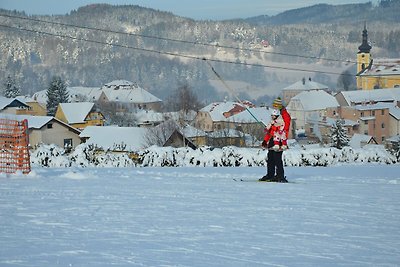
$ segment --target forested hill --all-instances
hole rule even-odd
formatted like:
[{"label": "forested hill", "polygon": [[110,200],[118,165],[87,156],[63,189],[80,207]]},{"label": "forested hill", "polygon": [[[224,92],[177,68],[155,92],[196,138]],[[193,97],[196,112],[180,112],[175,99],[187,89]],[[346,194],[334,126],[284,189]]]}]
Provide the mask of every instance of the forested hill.
[{"label": "forested hill", "polygon": [[[333,6],[320,5],[289,11],[253,24],[258,19],[219,21],[199,21],[177,16],[171,13],[132,5],[118,6],[103,4],[88,5],[61,16],[27,16],[23,13],[0,9],[0,86],[10,76],[14,77],[22,92],[30,94],[47,88],[53,75],[61,76],[70,86],[100,86],[113,80],[123,79],[135,82],[164,100],[180,85],[189,84],[201,98],[210,101],[222,100],[228,93],[215,83],[216,77],[203,58],[213,59],[212,65],[226,81],[230,81],[241,98],[252,100],[274,95],[278,91],[306,75],[335,89],[338,77],[329,73],[339,73],[349,66],[348,61],[354,62],[366,19],[368,27],[369,39],[373,44],[374,57],[400,57],[400,25],[391,14],[397,10],[400,0],[394,1],[383,1],[376,7],[370,4],[360,4]],[[305,68],[317,71],[305,72],[292,70]],[[317,57],[335,60],[318,60]]]},{"label": "forested hill", "polygon": [[377,5],[373,5],[371,2],[358,4],[333,5],[323,4],[319,4],[307,7],[285,11],[275,16],[259,16],[246,19],[247,22],[260,25],[273,25],[296,24],[302,24],[306,23],[310,24],[325,23],[353,23],[356,21],[380,21],[396,23],[400,23],[400,0],[383,0]]}]

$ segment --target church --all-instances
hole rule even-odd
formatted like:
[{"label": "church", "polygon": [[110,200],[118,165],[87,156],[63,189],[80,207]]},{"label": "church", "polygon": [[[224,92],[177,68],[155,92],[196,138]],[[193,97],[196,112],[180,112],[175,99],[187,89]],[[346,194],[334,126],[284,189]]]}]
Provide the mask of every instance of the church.
[{"label": "church", "polygon": [[373,59],[371,52],[372,47],[368,41],[368,32],[366,28],[366,24],[364,24],[364,29],[362,35],[362,44],[358,48],[359,50],[357,54],[357,73],[356,75],[357,89],[364,90],[368,90],[388,88],[400,88],[400,58],[396,59],[391,59],[383,58]]}]

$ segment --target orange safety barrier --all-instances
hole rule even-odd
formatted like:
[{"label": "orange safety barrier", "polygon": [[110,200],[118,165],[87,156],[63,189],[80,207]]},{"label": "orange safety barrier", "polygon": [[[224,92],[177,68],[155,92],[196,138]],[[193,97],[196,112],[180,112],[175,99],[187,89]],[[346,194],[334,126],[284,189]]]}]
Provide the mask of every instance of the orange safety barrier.
[{"label": "orange safety barrier", "polygon": [[7,173],[15,173],[18,171],[22,171],[25,175],[31,171],[29,150],[28,121],[26,120],[21,121],[6,119],[0,119],[0,172]]}]

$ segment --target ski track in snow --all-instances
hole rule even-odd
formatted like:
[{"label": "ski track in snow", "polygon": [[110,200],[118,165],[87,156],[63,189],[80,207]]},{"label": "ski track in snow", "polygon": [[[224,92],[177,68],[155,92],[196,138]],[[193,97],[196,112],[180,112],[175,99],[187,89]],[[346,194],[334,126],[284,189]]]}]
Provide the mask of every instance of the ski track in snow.
[{"label": "ski track in snow", "polygon": [[[27,177],[21,174],[0,176],[0,266],[197,266],[398,266],[400,259],[400,216],[399,199],[400,165],[374,165],[347,165],[331,167],[286,167],[286,175],[291,184],[257,183],[257,179],[265,174],[265,168],[259,167],[221,168],[203,167],[171,168],[117,168],[55,169],[35,168]],[[251,182],[236,182],[232,179],[242,179]]]}]

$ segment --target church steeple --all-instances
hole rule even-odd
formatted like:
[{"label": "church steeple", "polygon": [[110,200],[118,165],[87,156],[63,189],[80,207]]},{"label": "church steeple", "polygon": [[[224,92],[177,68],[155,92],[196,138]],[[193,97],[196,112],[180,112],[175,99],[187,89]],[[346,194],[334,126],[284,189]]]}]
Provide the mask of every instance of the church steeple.
[{"label": "church steeple", "polygon": [[364,29],[362,35],[362,43],[358,48],[359,50],[357,54],[357,79],[356,77],[357,83],[357,88],[363,88],[362,81],[361,77],[360,79],[360,74],[361,74],[372,65],[372,57],[370,52],[372,47],[368,42],[368,33],[366,27],[366,21],[364,24]]},{"label": "church steeple", "polygon": [[364,24],[364,29],[362,35],[362,44],[358,47],[359,51],[358,53],[370,53],[371,48],[372,48],[370,44],[368,42],[368,33],[366,27],[366,21]]}]

